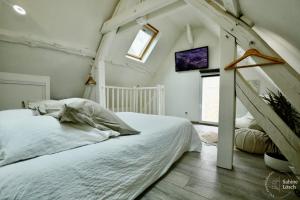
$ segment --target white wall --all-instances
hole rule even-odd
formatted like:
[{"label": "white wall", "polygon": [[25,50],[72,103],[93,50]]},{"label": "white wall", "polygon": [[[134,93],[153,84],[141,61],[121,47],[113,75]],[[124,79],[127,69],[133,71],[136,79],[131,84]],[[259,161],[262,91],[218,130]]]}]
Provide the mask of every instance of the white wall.
[{"label": "white wall", "polygon": [[[114,8],[118,0],[113,0],[109,1],[105,0],[73,1],[75,0],[28,0],[24,1],[20,0],[8,1],[0,1],[0,30],[16,33],[21,36],[40,38],[50,42],[54,42],[79,49],[85,49],[95,53],[99,43],[101,35],[99,31],[103,22],[107,20],[111,15]],[[63,52],[38,48],[33,48],[21,45],[4,42],[0,42],[0,71],[8,72],[50,76],[51,80],[51,98],[55,98],[78,97],[83,95],[84,86],[90,67],[91,58],[67,54]],[[12,8],[11,3],[20,5],[27,11],[26,15],[22,16],[16,13]]]},{"label": "white wall", "polygon": [[[166,114],[174,116],[185,117],[193,121],[200,121],[200,113],[201,107],[200,103],[201,85],[201,79],[200,74],[198,70],[183,72],[175,72],[175,62],[174,53],[177,51],[184,50],[192,48],[187,41],[186,33],[184,31],[177,40],[173,48],[170,52],[166,59],[153,78],[152,83],[154,85],[158,84],[162,84],[165,86],[166,96]],[[208,46],[209,50],[209,68],[219,68],[219,41],[218,37],[206,29],[198,28],[193,30],[194,43],[193,47],[197,47]]]}]

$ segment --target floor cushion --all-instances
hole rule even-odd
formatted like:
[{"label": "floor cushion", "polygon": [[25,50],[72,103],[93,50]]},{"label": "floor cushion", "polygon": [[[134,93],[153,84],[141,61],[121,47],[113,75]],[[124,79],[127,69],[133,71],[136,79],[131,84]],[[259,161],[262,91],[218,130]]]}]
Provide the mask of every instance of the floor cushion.
[{"label": "floor cushion", "polygon": [[263,154],[268,150],[270,141],[268,135],[265,133],[261,131],[247,128],[242,128],[240,129],[236,129],[235,134],[235,144],[237,149],[241,150],[246,152],[259,154]]}]

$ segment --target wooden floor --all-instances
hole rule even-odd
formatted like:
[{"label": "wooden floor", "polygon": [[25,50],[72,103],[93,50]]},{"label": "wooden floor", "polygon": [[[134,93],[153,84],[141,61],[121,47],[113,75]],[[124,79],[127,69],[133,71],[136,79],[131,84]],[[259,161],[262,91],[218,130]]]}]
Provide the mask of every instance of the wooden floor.
[{"label": "wooden floor", "polygon": [[[218,168],[216,166],[217,151],[215,146],[209,146],[204,144],[203,149],[201,153],[191,152],[186,153],[178,162],[174,164],[167,174],[154,184],[150,188],[137,198],[139,200],[206,200],[210,199],[219,200],[261,200],[272,199],[266,191],[265,188],[265,179],[271,171],[270,169],[266,168],[262,156],[258,156],[239,151],[235,151],[234,166],[234,171]],[[291,200],[300,198],[293,193],[285,199]]]}]

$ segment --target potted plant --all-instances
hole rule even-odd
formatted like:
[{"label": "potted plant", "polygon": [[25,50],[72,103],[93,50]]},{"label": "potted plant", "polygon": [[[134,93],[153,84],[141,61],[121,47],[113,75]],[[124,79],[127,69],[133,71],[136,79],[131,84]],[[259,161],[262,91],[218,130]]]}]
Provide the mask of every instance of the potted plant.
[{"label": "potted plant", "polygon": [[[262,97],[273,109],[277,114],[298,137],[300,137],[300,115],[287,99],[283,96],[283,94],[278,91],[276,93],[269,90],[266,96]],[[290,171],[289,167],[288,166],[289,164],[287,160],[284,155],[280,152],[279,148],[269,139],[270,151],[266,152],[264,156],[264,160],[266,165],[274,169],[282,172],[286,172]]]}]

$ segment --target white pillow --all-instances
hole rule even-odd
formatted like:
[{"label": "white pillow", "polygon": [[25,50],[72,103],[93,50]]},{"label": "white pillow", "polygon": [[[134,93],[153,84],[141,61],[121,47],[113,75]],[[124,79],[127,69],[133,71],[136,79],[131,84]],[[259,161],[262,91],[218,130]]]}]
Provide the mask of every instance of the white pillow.
[{"label": "white pillow", "polygon": [[26,117],[33,116],[33,114],[32,110],[28,109],[14,109],[10,110],[6,110],[0,111],[0,121],[2,121],[2,120],[10,118],[14,119],[22,117]]},{"label": "white pillow", "polygon": [[254,117],[248,112],[247,114],[242,117],[238,118],[236,118],[235,125],[236,128],[248,128],[253,121],[254,121]]}]

